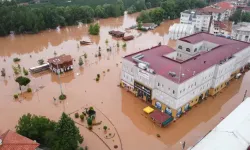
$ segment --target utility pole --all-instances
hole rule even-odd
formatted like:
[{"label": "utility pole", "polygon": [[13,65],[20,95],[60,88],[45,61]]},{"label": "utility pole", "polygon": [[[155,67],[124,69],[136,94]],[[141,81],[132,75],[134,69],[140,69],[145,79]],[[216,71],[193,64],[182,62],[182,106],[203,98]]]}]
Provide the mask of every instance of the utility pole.
[{"label": "utility pole", "polygon": [[242,102],[245,100],[247,92],[247,91],[246,89]]},{"label": "utility pole", "polygon": [[[60,88],[61,95],[63,95],[62,87],[60,77],[60,70],[57,62],[57,71],[58,77]],[[59,69],[59,70],[58,71],[58,69]]]}]

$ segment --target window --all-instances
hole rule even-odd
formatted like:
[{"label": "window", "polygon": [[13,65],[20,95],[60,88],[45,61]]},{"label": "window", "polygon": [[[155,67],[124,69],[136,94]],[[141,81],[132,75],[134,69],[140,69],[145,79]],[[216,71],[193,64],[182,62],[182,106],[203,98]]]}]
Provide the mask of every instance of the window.
[{"label": "window", "polygon": [[194,51],[195,53],[197,50],[197,48],[195,48]]},{"label": "window", "polygon": [[180,57],[183,55],[179,54]]},{"label": "window", "polygon": [[173,94],[175,94],[175,91],[173,89]]},{"label": "window", "polygon": [[162,89],[164,87],[163,83],[162,85]]},{"label": "window", "polygon": [[180,45],[177,47],[180,49],[182,49],[182,46]]},{"label": "window", "polygon": [[158,86],[160,86],[160,83],[158,81]]},{"label": "window", "polygon": [[185,49],[187,50],[185,51],[190,52],[190,49],[188,48]]}]

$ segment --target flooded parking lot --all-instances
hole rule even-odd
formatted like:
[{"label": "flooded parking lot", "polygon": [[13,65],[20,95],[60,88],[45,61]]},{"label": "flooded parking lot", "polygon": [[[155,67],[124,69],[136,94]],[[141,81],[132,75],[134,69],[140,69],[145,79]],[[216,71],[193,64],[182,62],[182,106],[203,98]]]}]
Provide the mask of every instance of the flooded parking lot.
[{"label": "flooded parking lot", "polygon": [[[214,127],[236,107],[239,105],[242,100],[245,90],[250,91],[250,73],[248,72],[239,80],[233,80],[230,85],[214,98],[210,97],[207,100],[193,108],[182,117],[165,128],[160,128],[152,123],[142,109],[148,105],[125,90],[118,87],[120,80],[121,58],[127,54],[157,45],[159,42],[174,47],[176,42],[169,40],[168,31],[169,26],[179,20],[166,21],[153,31],[143,32],[141,36],[138,31],[134,30],[129,31],[124,35],[135,35],[135,39],[127,42],[127,48],[117,47],[117,42],[122,45],[123,41],[113,38],[108,33],[108,31],[117,29],[123,31],[128,27],[136,23],[136,17],[138,14],[133,15],[126,15],[123,17],[98,20],[101,27],[100,32],[100,36],[88,36],[88,25],[82,25],[47,31],[34,35],[23,35],[4,37],[0,38],[0,69],[5,67],[6,73],[6,77],[0,77],[0,133],[10,129],[15,130],[15,126],[20,116],[26,113],[30,113],[45,116],[57,120],[63,111],[67,113],[71,113],[85,106],[92,106],[99,110],[101,118],[105,115],[109,119],[116,128],[121,140],[122,147],[120,146],[116,149],[133,150],[143,149],[147,150],[154,149],[160,150],[169,149],[181,149],[179,141],[186,141],[187,147],[195,143],[210,130]],[[61,75],[62,88],[67,97],[66,101],[54,103],[53,98],[60,96],[60,89],[58,77],[54,74],[48,71],[33,75],[28,75],[32,82],[28,85],[33,89],[33,93],[25,93],[17,100],[13,100],[13,95],[19,92],[19,86],[14,80],[16,76],[13,72],[12,65],[18,65],[12,61],[16,56],[22,60],[18,63],[22,67],[29,68],[38,65],[37,61],[40,59],[48,60],[47,59],[62,54],[70,54],[74,59],[74,70]],[[79,125],[80,130],[85,139],[84,145],[88,145],[90,149],[115,149],[112,146],[108,147],[94,134],[87,129]],[[79,67],[78,62],[79,57],[86,53],[88,57],[84,61],[83,67]],[[77,47],[80,40],[93,41],[92,45]],[[94,80],[97,74],[101,74],[99,83]],[[99,45],[101,48],[101,57],[94,57],[98,53]],[[111,52],[106,52],[109,47],[113,48]],[[156,134],[161,134],[160,138],[156,138]],[[118,139],[115,139],[114,144],[115,145]]]}]

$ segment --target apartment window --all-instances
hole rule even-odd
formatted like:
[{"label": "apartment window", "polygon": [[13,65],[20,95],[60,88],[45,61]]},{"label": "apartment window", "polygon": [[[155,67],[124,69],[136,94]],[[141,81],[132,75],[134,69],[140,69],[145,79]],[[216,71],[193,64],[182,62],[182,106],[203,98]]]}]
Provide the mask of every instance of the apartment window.
[{"label": "apartment window", "polygon": [[158,86],[160,86],[160,83],[158,81]]},{"label": "apartment window", "polygon": [[197,48],[195,48],[194,51],[195,53],[197,50]]},{"label": "apartment window", "polygon": [[180,45],[177,47],[180,49],[182,49],[182,46]]},{"label": "apartment window", "polygon": [[190,49],[188,48],[185,49],[187,50],[185,51],[190,52]]},{"label": "apartment window", "polygon": [[173,89],[173,94],[175,94],[175,91]]}]

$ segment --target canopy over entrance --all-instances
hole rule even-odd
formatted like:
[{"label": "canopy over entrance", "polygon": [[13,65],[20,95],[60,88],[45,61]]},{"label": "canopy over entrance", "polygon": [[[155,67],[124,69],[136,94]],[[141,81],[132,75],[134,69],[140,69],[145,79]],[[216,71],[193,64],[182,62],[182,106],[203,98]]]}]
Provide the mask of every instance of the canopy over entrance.
[{"label": "canopy over entrance", "polygon": [[148,114],[152,113],[154,110],[154,109],[149,106],[146,107],[142,110]]},{"label": "canopy over entrance", "polygon": [[173,119],[173,117],[165,113],[158,110],[153,110],[155,111],[151,113],[150,116],[152,120],[161,126],[165,126],[169,124]]}]

